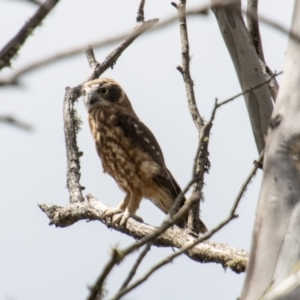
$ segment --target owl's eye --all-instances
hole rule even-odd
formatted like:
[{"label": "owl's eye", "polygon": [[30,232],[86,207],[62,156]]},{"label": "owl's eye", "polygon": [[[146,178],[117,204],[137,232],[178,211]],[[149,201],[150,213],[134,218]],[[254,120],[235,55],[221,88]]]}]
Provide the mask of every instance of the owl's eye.
[{"label": "owl's eye", "polygon": [[105,96],[109,94],[109,89],[107,88],[101,88],[99,91],[100,95],[101,95]]}]

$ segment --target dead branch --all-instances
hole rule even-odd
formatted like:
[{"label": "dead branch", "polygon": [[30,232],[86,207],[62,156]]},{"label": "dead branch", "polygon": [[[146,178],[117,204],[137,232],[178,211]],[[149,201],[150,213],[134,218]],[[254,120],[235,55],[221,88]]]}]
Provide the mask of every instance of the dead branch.
[{"label": "dead branch", "polygon": [[[146,237],[153,235],[157,228],[147,224],[139,222],[132,218],[128,219],[125,227],[119,227],[114,221],[116,216],[111,219],[104,217],[104,211],[109,207],[99,201],[94,197],[89,194],[88,201],[72,204],[62,207],[56,205],[44,204],[38,204],[42,211],[46,213],[50,221],[50,225],[54,225],[58,227],[67,227],[81,220],[93,221],[98,220],[108,227],[125,234],[139,241]],[[223,267],[228,268],[237,273],[244,272],[248,259],[248,255],[246,251],[242,250],[238,250],[228,245],[212,242],[205,242],[187,251],[186,255],[195,261],[206,263],[212,262],[221,264]],[[168,247],[180,249],[184,247],[190,242],[196,240],[181,229],[174,227],[168,229],[153,240],[153,245],[159,247]],[[125,251],[118,251],[119,255]]]},{"label": "dead branch", "polygon": [[16,35],[0,52],[0,70],[3,68],[11,65],[11,60],[17,53],[28,37],[33,31],[42,21],[48,14],[52,9],[58,2],[60,0],[47,0],[44,4],[40,6],[34,15],[25,24]]},{"label": "dead branch", "polygon": [[[185,86],[186,92],[189,111],[198,132],[198,139],[200,140],[203,134],[204,122],[198,109],[196,102],[194,90],[194,85],[190,71],[190,62],[189,43],[186,16],[186,0],[180,0],[178,4],[174,2],[170,3],[177,9],[180,30],[181,44],[181,48],[182,66],[178,66],[177,68],[182,75]],[[197,194],[198,199],[188,213],[188,223],[187,225],[189,233],[198,236],[200,232],[205,230],[199,218],[200,210],[200,203],[202,199],[202,194],[204,173],[206,172],[205,166],[209,166],[208,156],[208,152],[207,150],[203,157],[205,159],[200,161],[200,157],[196,157],[193,176],[196,176],[200,179],[193,185],[193,189],[192,193],[194,198]],[[202,140],[202,146],[203,144],[203,138]]]},{"label": "dead branch", "polygon": [[[64,59],[78,55],[84,53],[89,46],[95,49],[114,44],[119,43],[129,36],[131,33],[131,31],[127,31],[124,33],[122,33],[110,38],[104,39],[99,40],[101,41],[90,41],[90,42],[76,47],[71,49],[62,50],[61,52],[47,56],[29,64],[26,66],[22,67],[7,78],[0,79],[0,86],[13,85],[18,84],[20,77],[37,69]],[[190,10],[186,11],[188,16],[192,16],[207,15],[210,7],[210,3],[202,5],[195,9]],[[158,30],[167,26],[178,20],[177,14],[176,16],[172,16],[162,21],[158,25],[146,32],[150,32],[154,30]]]}]

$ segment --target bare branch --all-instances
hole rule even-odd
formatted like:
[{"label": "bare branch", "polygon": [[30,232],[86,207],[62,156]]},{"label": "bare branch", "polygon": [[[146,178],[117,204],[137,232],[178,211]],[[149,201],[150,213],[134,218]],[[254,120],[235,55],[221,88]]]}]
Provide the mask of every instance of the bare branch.
[{"label": "bare branch", "polygon": [[144,10],[145,0],[141,0],[139,8],[137,14],[136,21],[139,22],[144,22]]},{"label": "bare branch", "polygon": [[[232,59],[242,90],[246,90],[264,81],[264,75],[253,44],[251,42],[248,31],[246,29],[241,11],[241,0],[230,0],[230,3],[226,5],[217,5],[213,7],[213,11],[216,17],[222,35]],[[244,95],[245,100],[257,148],[259,153],[264,149],[266,135],[273,108],[273,104],[270,92],[267,86],[261,86],[260,88],[252,91]],[[212,4],[217,4],[218,0],[212,0]]]},{"label": "bare branch", "polygon": [[[186,16],[186,0],[180,0],[178,5],[174,2],[170,3],[177,9],[180,30],[181,42],[181,46],[182,66],[178,66],[177,68],[180,72],[182,74],[185,85],[188,105],[190,114],[198,132],[199,142],[203,134],[204,122],[197,107],[194,90],[194,85],[190,71],[190,60],[189,45]],[[195,203],[189,212],[187,225],[189,233],[198,236],[201,231],[203,233],[208,230],[199,218],[200,208],[200,204],[202,196],[203,180],[206,167],[210,165],[208,158],[208,151],[206,151],[206,155],[203,157],[205,161],[196,156],[193,177],[197,176],[200,180],[194,184],[192,193],[194,198],[197,194],[198,201],[195,201]],[[203,138],[202,143],[203,145]]]},{"label": "bare branch", "polygon": [[30,131],[32,130],[32,126],[17,119],[11,116],[1,116],[0,114],[0,122],[6,124],[14,126],[20,129],[27,130],[25,131]]},{"label": "bare branch", "polygon": [[178,12],[178,16],[180,29],[182,58],[182,66],[178,68],[183,77],[185,85],[188,103],[190,113],[200,136],[203,125],[204,127],[204,122],[201,116],[197,107],[194,90],[193,86],[194,86],[193,80],[192,80],[190,72],[190,63],[189,44],[187,28],[186,17],[186,10],[185,8],[186,0],[180,0],[178,5],[172,1],[172,5],[177,8]]},{"label": "bare branch", "polygon": [[86,56],[91,69],[94,69],[97,65],[98,63],[95,57],[93,49],[91,46],[89,46],[86,51]]},{"label": "bare branch", "polygon": [[72,88],[67,87],[64,99],[64,109],[63,113],[64,119],[64,127],[65,137],[67,156],[67,187],[69,191],[71,203],[82,202],[85,200],[82,194],[83,187],[80,184],[80,160],[79,158],[83,153],[79,151],[77,144],[77,135],[79,128],[81,122],[74,107],[74,103],[78,98],[80,94],[80,87]]},{"label": "bare branch", "polygon": [[0,52],[0,70],[5,67],[11,65],[11,60],[17,53],[28,37],[33,31],[42,21],[48,14],[51,10],[57,3],[60,0],[47,0],[44,4],[40,6],[36,12],[29,20],[21,29],[16,35]]},{"label": "bare branch", "polygon": [[[55,54],[52,54],[46,57],[40,59],[25,66],[14,72],[7,78],[0,79],[0,86],[11,85],[18,84],[20,77],[37,69],[64,59],[78,55],[85,52],[89,45],[95,49],[115,44],[121,41],[125,38],[131,33],[125,32],[111,38],[103,39],[99,41],[91,41],[85,44],[75,47],[71,49],[67,49]],[[207,15],[211,6],[210,3],[208,3],[193,9],[188,9],[186,12],[186,16],[196,16]],[[276,29],[285,34],[289,34],[289,30],[283,26],[264,16],[259,16],[260,21]],[[150,30],[145,33],[150,32],[154,30],[158,30],[167,26],[168,26],[178,20],[178,16],[174,15],[161,21],[158,25],[154,27]],[[246,10],[242,12],[246,15]],[[297,37],[296,33],[292,34]],[[298,36],[299,41],[300,40],[300,36]]]},{"label": "bare branch", "polygon": [[138,257],[138,258],[132,268],[128,274],[127,278],[125,280],[120,289],[121,290],[128,286],[128,285],[136,273],[136,271],[142,261],[146,255],[149,251],[153,243],[151,242],[149,242],[145,247]]},{"label": "bare branch", "polygon": [[[72,204],[62,207],[56,205],[44,204],[38,204],[42,211],[46,213],[50,221],[50,225],[54,225],[63,228],[71,225],[81,220],[93,221],[98,220],[106,226],[140,241],[144,238],[152,235],[158,229],[145,223],[141,223],[132,218],[128,219],[125,227],[119,227],[114,221],[117,216],[115,216],[111,219],[104,217],[104,212],[109,207],[89,194],[88,201]],[[214,262],[220,264],[225,268],[229,268],[236,273],[244,272],[248,261],[248,253],[243,250],[238,250],[228,245],[214,242],[205,242],[191,249],[185,253],[188,257],[197,262],[205,263]],[[179,228],[174,227],[168,229],[153,240],[153,245],[159,247],[182,248],[195,239]],[[125,251],[118,251],[120,256]]]},{"label": "bare branch", "polygon": [[260,87],[265,84],[272,82],[272,79],[279,75],[280,75],[284,72],[282,71],[281,71],[277,73],[276,72],[268,79],[252,87],[229,98],[223,101],[218,103],[217,106],[219,107],[228,103],[243,95],[252,91]]},{"label": "bare branch", "polygon": [[[91,47],[95,49],[100,48],[104,46],[112,45],[118,43],[122,41],[132,33],[128,31],[127,32],[119,34],[117,36],[110,38],[101,40],[96,42],[92,41],[83,45],[80,45],[76,47],[71,49],[67,49],[53,55],[53,53],[47,57],[42,58],[21,68],[5,79],[0,79],[0,86],[10,85],[17,84],[20,77],[39,68],[40,68],[63,59],[75,56],[85,52],[88,47]],[[209,4],[199,6],[197,9],[188,10],[186,15],[193,16],[206,15],[211,4]],[[167,26],[178,20],[178,16],[172,16],[162,21],[156,26],[151,30],[146,32],[150,32],[153,30],[158,30]]]},{"label": "bare branch", "polygon": [[149,29],[158,22],[159,19],[153,19],[140,23],[139,22],[133,31],[115,50],[110,53],[102,63],[97,65],[94,70],[94,71],[90,76],[88,80],[92,80],[97,78],[104,72],[109,68],[113,66],[122,53],[136,38]]}]

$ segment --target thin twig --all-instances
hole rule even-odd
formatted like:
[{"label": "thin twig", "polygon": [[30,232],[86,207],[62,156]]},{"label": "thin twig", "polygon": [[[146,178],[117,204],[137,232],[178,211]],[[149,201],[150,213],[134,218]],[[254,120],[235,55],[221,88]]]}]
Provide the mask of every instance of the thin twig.
[{"label": "thin twig", "polygon": [[37,27],[48,14],[57,3],[60,0],[47,0],[44,4],[40,6],[33,16],[29,19],[16,35],[7,44],[0,52],[0,70],[5,67],[11,65],[11,59],[16,56],[17,53],[26,40],[29,35],[32,34],[33,30]]},{"label": "thin twig", "polygon": [[[177,257],[184,253],[198,244],[208,239],[230,222],[232,220],[238,217],[236,214],[237,207],[248,185],[256,173],[263,158],[263,152],[259,157],[256,164],[254,166],[238,194],[229,213],[228,217],[219,224],[204,236],[202,238],[198,239],[187,245],[173,254],[167,257],[155,265],[143,276],[130,285],[118,292],[111,300],[117,300],[147,280],[152,274],[163,266],[173,261]],[[217,109],[217,105],[215,105],[215,109]],[[216,114],[214,112],[212,115]]]},{"label": "thin twig", "polygon": [[127,277],[123,283],[120,289],[121,290],[128,286],[128,285],[136,273],[136,271],[138,268],[140,264],[146,255],[149,251],[152,245],[152,242],[148,242],[145,247],[138,257],[135,263],[129,273]]},{"label": "thin twig", "polygon": [[9,116],[1,116],[0,114],[0,122],[6,124],[11,125],[16,127],[27,131],[31,131],[32,130],[32,126],[28,124],[16,119],[16,118]]},{"label": "thin twig", "polygon": [[[112,268],[112,264],[114,264],[116,260],[118,263],[119,259],[118,249],[113,249],[112,252],[112,257],[114,257],[114,260],[110,260],[106,266],[94,286],[90,287],[90,294],[87,299],[88,300],[93,300],[97,299],[97,296],[103,294],[103,292],[102,287],[105,279],[110,272]],[[98,297],[101,299],[102,299],[102,297]]]},{"label": "thin twig", "polygon": [[259,84],[252,87],[231,97],[223,101],[218,103],[217,106],[219,107],[226,104],[243,95],[249,92],[262,86],[263,85],[268,83],[275,77],[282,74],[284,72],[282,71],[278,72],[276,72],[267,80],[260,83]]},{"label": "thin twig", "polygon": [[[11,85],[19,84],[18,83],[19,78],[24,75],[37,69],[64,59],[78,55],[86,51],[89,46],[95,49],[101,48],[105,46],[113,45],[122,41],[131,34],[132,30],[130,30],[113,37],[105,39],[101,39],[100,41],[91,41],[85,44],[75,47],[71,49],[62,50],[61,52],[47,56],[29,64],[12,73],[8,78],[4,78],[0,80],[0,86]],[[210,7],[210,3],[200,6],[197,8],[186,11],[188,16],[192,16],[207,15]],[[150,28],[151,30],[145,32],[151,32],[154,30],[158,30],[167,26],[178,20],[177,14],[176,16],[172,16],[160,22],[157,26]]]},{"label": "thin twig", "polygon": [[144,22],[144,10],[145,0],[141,0],[139,8],[137,14],[136,21],[139,22]]},{"label": "thin twig", "polygon": [[102,63],[97,65],[94,70],[94,71],[90,76],[88,80],[92,80],[97,78],[104,72],[109,68],[113,66],[122,53],[136,38],[149,29],[158,22],[159,19],[152,19],[142,23],[138,23],[131,34],[118,46],[117,46],[115,50],[110,53]]},{"label": "thin twig", "polygon": [[[14,72],[10,76],[6,78],[0,79],[0,86],[13,85],[17,84],[20,77],[24,75],[37,69],[64,59],[78,55],[85,52],[89,45],[95,49],[115,44],[121,41],[129,35],[129,30],[124,33],[119,34],[116,36],[111,38],[103,39],[99,41],[91,41],[85,44],[77,46],[71,49],[62,50],[62,51],[37,60],[25,66]],[[210,2],[200,6],[186,11],[186,16],[200,16],[207,15],[211,6]],[[263,16],[259,16],[260,21],[264,23],[285,34],[289,34],[289,30],[283,26]],[[158,25],[147,31],[149,33],[163,28],[170,25],[179,19],[175,15],[161,21]],[[296,35],[299,41],[300,41],[300,36]],[[246,15],[246,11],[241,11]]]}]

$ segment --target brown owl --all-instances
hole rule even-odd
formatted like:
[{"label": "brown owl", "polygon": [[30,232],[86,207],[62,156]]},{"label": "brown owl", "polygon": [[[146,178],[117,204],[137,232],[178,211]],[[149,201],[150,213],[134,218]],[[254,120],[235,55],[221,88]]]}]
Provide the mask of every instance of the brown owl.
[{"label": "brown owl", "polygon": [[[150,199],[157,207],[167,214],[174,203],[181,190],[175,179],[165,165],[163,154],[159,145],[151,131],[140,121],[133,109],[127,96],[119,84],[112,79],[104,78],[100,78],[84,84],[82,91],[88,114],[90,129],[94,139],[97,152],[102,162],[103,170],[112,176],[120,187],[126,194],[124,200],[115,208],[109,208],[104,215],[111,216],[115,214],[119,214],[118,219],[123,227],[129,217],[134,217],[142,198]],[[182,228],[185,227],[186,220],[181,220],[177,225]],[[201,232],[203,233],[207,230],[204,224],[201,222]],[[181,204],[183,205],[185,198]]]}]

